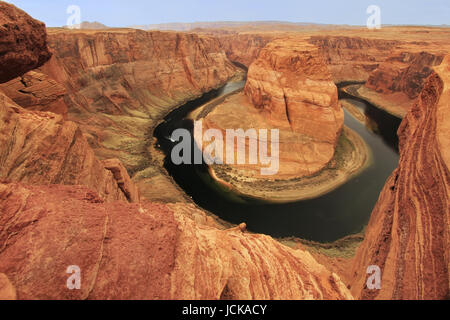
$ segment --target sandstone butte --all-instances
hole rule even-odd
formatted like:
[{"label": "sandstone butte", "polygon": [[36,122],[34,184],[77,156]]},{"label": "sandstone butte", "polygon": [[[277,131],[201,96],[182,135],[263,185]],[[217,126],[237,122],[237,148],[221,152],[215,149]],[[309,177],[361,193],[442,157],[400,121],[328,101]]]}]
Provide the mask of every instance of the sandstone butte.
[{"label": "sandstone butte", "polygon": [[[444,55],[449,51],[448,32],[444,31],[435,32],[433,28],[423,27],[419,30],[412,27],[388,27],[376,32],[367,32],[353,29],[332,31],[328,30],[312,31],[306,32],[312,36],[305,36],[305,29],[302,36],[295,36],[302,41],[306,40],[319,47],[321,54],[323,55],[336,84],[355,83],[362,83],[349,93],[367,100],[376,106],[398,117],[404,117],[407,111],[411,108],[422,89],[427,78],[432,73],[432,67],[440,64]],[[212,32],[219,40],[230,60],[238,62],[248,67],[258,56],[260,51],[271,41],[285,37],[287,32],[241,32],[233,30],[225,32],[221,31]]]},{"label": "sandstone butte", "polygon": [[[129,204],[135,189],[120,162],[108,158],[120,158],[128,170],[136,171],[148,165],[140,162],[144,157],[133,142],[142,140],[139,134],[154,126],[151,120],[160,118],[183,101],[219,85],[239,73],[226,57],[249,66],[269,42],[280,36],[276,33],[252,34],[233,33],[205,35],[117,30],[80,32],[51,30],[49,40],[53,58],[38,69],[50,56],[45,44],[44,26],[10,4],[0,3],[1,32],[8,34],[5,54],[0,57],[1,82],[12,81],[0,87],[0,136],[2,140],[0,163],[9,165],[0,182],[0,298],[7,299],[162,299],[306,299],[349,299],[353,297],[363,299],[380,299],[447,298],[449,293],[449,180],[448,67],[449,57],[429,77],[414,106],[408,113],[400,131],[401,157],[399,167],[388,181],[375,208],[363,242],[354,260],[350,275],[343,265],[336,268],[324,258],[320,264],[305,248],[291,249],[267,236],[247,233],[243,226],[227,230],[211,216],[187,202],[164,204],[144,201]],[[365,80],[397,49],[407,52],[430,45],[442,46],[449,38],[439,33],[414,33],[414,29],[384,29],[380,32],[363,33],[349,29],[347,37],[341,37],[339,30],[298,38],[319,47],[334,81]],[[383,289],[375,294],[365,288],[367,265],[379,264],[383,271]],[[80,292],[66,290],[67,266],[79,264],[85,272],[85,281]],[[150,185],[160,180],[173,187],[163,174],[156,174],[157,162],[150,172],[140,173]],[[204,63],[191,68],[194,59]],[[25,40],[16,47],[17,37]],[[125,141],[118,143],[117,137],[126,137]],[[149,187],[138,183],[139,190]],[[393,49],[389,44],[393,41],[398,42]],[[406,91],[408,86],[394,86]],[[151,50],[159,53],[150,58]],[[44,171],[48,177],[39,177]]]},{"label": "sandstone butte", "polygon": [[[253,143],[258,145],[267,138],[269,151],[274,137],[258,136],[255,141],[246,140],[247,164],[235,164],[223,166],[211,166],[212,173],[218,180],[244,194],[256,197],[262,197],[275,201],[285,201],[314,196],[311,190],[316,188],[322,191],[323,184],[309,183],[302,191],[294,181],[288,186],[288,181],[315,175],[329,165],[335,155],[335,150],[343,130],[344,112],[338,100],[337,88],[318,47],[305,41],[300,41],[296,38],[286,38],[272,41],[261,50],[258,58],[250,65],[244,92],[230,97],[210,111],[204,119],[204,129],[220,129],[226,136],[226,129],[240,129],[265,128],[269,130],[275,128],[279,130],[279,142],[275,142],[279,149],[279,167],[276,173],[268,176],[261,173],[261,168],[271,167],[258,161],[255,165],[249,164],[248,155],[249,145]],[[356,166],[362,167],[365,162],[364,158]],[[236,142],[234,154],[237,155],[239,147]],[[330,184],[335,183],[334,179],[329,179]],[[225,145],[223,155],[227,152]],[[203,148],[209,147],[204,143]],[[283,183],[282,189],[279,183]]]},{"label": "sandstone butte", "polygon": [[[201,211],[188,213],[176,206],[144,202],[129,204],[123,186],[129,179],[125,170],[117,169],[118,160],[98,161],[87,144],[83,134],[74,123],[64,121],[61,116],[53,113],[25,110],[2,94],[1,106],[2,140],[2,163],[12,163],[0,185],[0,298],[37,299],[216,299],[222,298],[241,299],[352,299],[351,294],[338,276],[320,264],[305,250],[295,250],[282,245],[268,236],[247,234],[244,227],[222,230]],[[124,196],[111,203],[101,195],[103,184],[92,184],[80,179],[107,174]],[[82,267],[84,284],[79,291],[66,290],[67,268],[70,264]],[[0,9],[17,10],[26,21],[33,19],[7,4],[1,2]],[[50,178],[54,176],[63,180],[38,181],[40,175]],[[66,172],[72,181],[64,181]],[[87,170],[79,165],[91,165]],[[64,141],[72,142],[64,148]],[[21,168],[24,160],[30,162]],[[71,155],[72,149],[79,154]]]}]

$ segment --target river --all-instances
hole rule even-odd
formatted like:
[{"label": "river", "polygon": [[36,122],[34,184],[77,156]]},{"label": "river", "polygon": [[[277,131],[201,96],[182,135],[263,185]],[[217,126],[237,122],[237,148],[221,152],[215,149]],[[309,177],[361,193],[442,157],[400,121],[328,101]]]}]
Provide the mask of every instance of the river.
[{"label": "river", "polygon": [[396,132],[401,120],[377,108],[362,100],[355,99],[340,91],[340,97],[350,102],[365,115],[366,120],[363,124],[345,110],[345,125],[357,132],[366,142],[373,154],[373,160],[370,166],[360,174],[333,191],[314,199],[282,204],[269,203],[241,197],[222,188],[209,176],[206,165],[174,165],[170,159],[171,150],[175,144],[168,138],[175,129],[184,128],[192,130],[193,123],[185,117],[193,110],[213,99],[243,87],[245,82],[234,82],[212,91],[195,100],[188,103],[169,114],[163,123],[156,128],[154,134],[161,148],[166,154],[165,168],[174,179],[199,206],[211,212],[226,221],[237,224],[245,221],[250,231],[269,235],[280,238],[292,236],[318,242],[331,242],[351,234],[360,233],[367,224],[374,206],[387,179],[397,166],[399,158]]}]

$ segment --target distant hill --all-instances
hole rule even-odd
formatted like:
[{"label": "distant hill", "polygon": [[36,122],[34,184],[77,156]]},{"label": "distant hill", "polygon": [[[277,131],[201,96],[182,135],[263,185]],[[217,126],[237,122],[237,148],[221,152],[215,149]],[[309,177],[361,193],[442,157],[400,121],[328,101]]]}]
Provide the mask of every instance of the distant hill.
[{"label": "distant hill", "polygon": [[[95,21],[93,22],[89,22],[85,21],[78,25],[75,25],[71,28],[78,29],[87,29],[94,30],[109,29],[109,27],[101,23]],[[69,28],[68,26],[64,26],[64,28]]]},{"label": "distant hill", "polygon": [[308,23],[297,23],[281,21],[255,21],[251,22],[247,21],[238,22],[226,21],[219,21],[217,22],[204,22],[182,23],[175,23],[155,24],[143,25],[131,26],[130,28],[140,29],[145,30],[159,30],[186,31],[190,31],[198,29],[221,29],[225,28],[230,29],[244,27],[267,27],[275,25],[280,26],[294,27],[315,26],[320,26],[320,24]]}]

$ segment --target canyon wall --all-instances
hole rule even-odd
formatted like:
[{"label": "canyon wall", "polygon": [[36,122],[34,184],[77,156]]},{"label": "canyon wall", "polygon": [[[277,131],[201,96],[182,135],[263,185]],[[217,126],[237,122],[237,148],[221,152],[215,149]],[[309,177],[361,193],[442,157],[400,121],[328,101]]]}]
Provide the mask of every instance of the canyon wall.
[{"label": "canyon wall", "polygon": [[257,59],[261,50],[271,41],[275,39],[277,35],[269,33],[258,33],[254,34],[250,33],[232,33],[222,34],[217,32],[212,34],[218,38],[221,46],[231,61],[240,63],[248,68],[253,61]]},{"label": "canyon wall", "polygon": [[67,120],[67,106],[64,101],[64,96],[66,93],[64,86],[52,79],[50,79],[48,75],[35,71],[29,71],[29,72],[8,82],[0,84],[0,90],[17,104],[29,110],[43,111],[47,111],[62,115]]},{"label": "canyon wall", "polygon": [[434,54],[422,51],[423,52],[401,52],[389,57],[375,70],[371,74],[365,86],[379,93],[390,94],[397,92],[403,92],[410,99],[414,99],[418,97],[424,86],[426,80],[433,71],[431,67],[439,65],[442,61],[443,55]]},{"label": "canyon wall", "polygon": [[49,46],[54,56],[43,66],[0,86],[7,96],[21,106],[31,110],[49,111],[63,115],[63,117],[76,123],[99,159],[118,158],[140,186],[147,198],[172,202],[182,200],[184,196],[159,169],[161,157],[154,149],[153,129],[169,111],[189,100],[224,84],[231,78],[244,74],[228,60],[217,39],[207,36],[193,34],[169,32],[147,32],[129,29],[120,29],[104,31],[77,31],[62,29],[49,29]]},{"label": "canyon wall", "polygon": [[[0,142],[2,146],[0,150],[0,178],[32,184],[58,184],[85,185],[97,190],[102,197],[108,201],[119,200],[127,200],[127,196],[123,189],[129,189],[131,184],[121,187],[111,171],[107,169],[95,156],[83,134],[75,123],[64,121],[63,116],[48,112],[29,111],[21,108],[0,92],[0,121],[2,125],[0,129]],[[137,198],[137,190],[134,190],[132,197]],[[119,169],[121,164],[116,164]]]},{"label": "canyon wall", "polygon": [[68,110],[68,118],[78,124],[87,137],[90,144],[100,158],[119,158],[130,172],[135,172],[148,166],[149,157],[147,151],[152,127],[173,108],[184,102],[212,89],[220,86],[236,74],[237,70],[220,48],[217,40],[192,34],[168,32],[147,32],[135,30],[103,31],[64,31],[56,30],[49,34],[49,45],[54,54],[53,59],[41,68],[41,72],[48,75],[66,88],[67,92],[64,97]]},{"label": "canyon wall", "polygon": [[352,81],[355,82],[365,82],[369,77],[370,73],[378,67],[394,49],[402,43],[394,40],[371,39],[367,39],[359,37],[331,36],[313,36],[310,40],[311,43],[319,47],[321,53],[324,57],[332,75],[335,83]]},{"label": "canyon wall", "polygon": [[365,85],[358,90],[358,94],[384,109],[400,117],[404,117],[413,104],[423,88],[426,80],[431,73],[433,66],[439,65],[442,61],[444,53],[420,51],[416,52],[412,50],[410,51],[403,51],[395,53],[386,59],[386,61],[380,64],[378,68],[371,73],[369,78]]},{"label": "canyon wall", "polygon": [[[448,147],[450,143],[450,111],[448,107],[450,100],[450,59],[448,55],[445,60],[428,78],[424,87],[412,109],[408,112],[399,130],[400,146],[400,159],[399,166],[386,183],[371,217],[364,240],[354,260],[352,291],[355,297],[363,299],[449,299],[449,279],[450,232],[449,228],[450,200],[450,153]],[[378,265],[382,271],[381,290],[369,290],[365,284],[367,277],[366,270],[369,265]]]},{"label": "canyon wall", "polygon": [[320,52],[329,68],[335,83],[346,82],[365,82],[374,70],[378,68],[380,64],[398,48],[402,48],[405,43],[404,41],[364,38],[356,36],[315,35],[311,36],[305,35],[293,35],[292,33],[272,32],[268,32],[250,33],[246,32],[237,33],[224,33],[216,32],[212,34],[217,37],[230,60],[238,62],[248,67],[258,58],[260,52],[266,45],[272,41],[285,38],[289,36],[297,39],[298,43],[307,41],[318,47]]}]

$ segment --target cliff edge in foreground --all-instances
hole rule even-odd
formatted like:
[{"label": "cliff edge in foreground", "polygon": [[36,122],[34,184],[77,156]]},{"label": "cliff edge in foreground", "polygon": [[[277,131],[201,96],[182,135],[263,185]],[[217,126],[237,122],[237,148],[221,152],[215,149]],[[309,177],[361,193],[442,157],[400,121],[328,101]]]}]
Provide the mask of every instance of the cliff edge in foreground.
[{"label": "cliff edge in foreground", "polygon": [[[400,146],[400,161],[399,166],[386,183],[371,217],[364,241],[354,259],[352,291],[355,297],[363,299],[449,299],[450,213],[450,138],[450,58],[448,54],[440,66],[434,68],[434,72],[428,79],[416,103],[408,113],[399,130]],[[365,285],[366,277],[366,268],[371,265],[378,265],[382,271],[382,290],[368,290]]]}]

